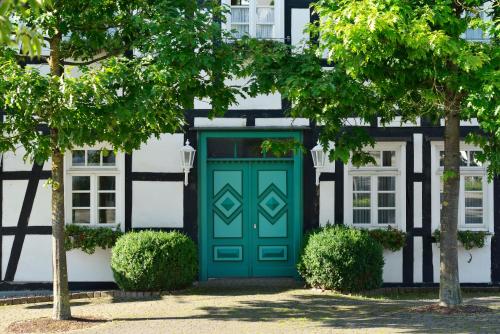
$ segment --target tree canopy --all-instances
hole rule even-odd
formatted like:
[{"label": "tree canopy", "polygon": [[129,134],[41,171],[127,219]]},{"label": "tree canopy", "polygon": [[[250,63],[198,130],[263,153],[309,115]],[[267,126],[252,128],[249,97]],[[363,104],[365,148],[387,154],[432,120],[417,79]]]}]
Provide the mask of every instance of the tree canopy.
[{"label": "tree canopy", "polygon": [[[468,139],[480,145],[484,153],[482,158],[490,162],[491,175],[500,172],[500,107],[498,103],[500,51],[498,46],[499,10],[492,2],[475,0],[456,2],[452,0],[431,1],[427,0],[408,1],[396,0],[318,0],[312,7],[319,19],[308,29],[312,37],[306,49],[291,50],[285,45],[273,43],[261,47],[248,70],[255,78],[253,89],[277,90],[292,102],[291,116],[311,118],[322,125],[321,138],[326,147],[327,141],[335,139],[337,144],[331,152],[331,159],[348,160],[351,152],[355,163],[362,163],[369,159],[360,149],[372,141],[361,128],[349,129],[345,127],[350,117],[358,117],[369,123],[379,116],[384,124],[401,115],[403,121],[414,121],[419,117],[435,123],[445,116],[445,96],[452,94],[459,106],[461,120],[477,119],[482,132],[470,135]],[[480,42],[469,42],[462,37],[468,28],[483,29],[486,39]],[[485,12],[490,19],[482,21],[481,11]],[[324,53],[328,58],[322,60]]]},{"label": "tree canopy", "polygon": [[[55,146],[63,151],[76,145],[93,144],[100,141],[109,142],[114,148],[130,151],[152,135],[175,132],[183,127],[185,109],[192,109],[195,98],[210,98],[214,114],[225,111],[239,93],[237,88],[224,85],[222,79],[232,77],[239,67],[238,55],[234,47],[221,42],[223,34],[217,21],[223,19],[224,12],[215,2],[207,1],[200,7],[195,0],[150,2],[146,1],[55,1],[45,6],[39,15],[29,17],[29,22],[43,32],[48,44],[44,52],[55,52],[49,41],[59,38],[57,49],[61,75],[49,75],[40,72],[36,66],[25,66],[20,60],[28,63],[32,60],[7,49],[0,51],[0,103],[6,117],[0,128],[4,134],[0,139],[0,151],[10,150],[20,143],[39,162],[47,160]],[[53,143],[40,126],[59,130],[57,142]],[[42,64],[55,55],[44,54],[34,60]]]}]

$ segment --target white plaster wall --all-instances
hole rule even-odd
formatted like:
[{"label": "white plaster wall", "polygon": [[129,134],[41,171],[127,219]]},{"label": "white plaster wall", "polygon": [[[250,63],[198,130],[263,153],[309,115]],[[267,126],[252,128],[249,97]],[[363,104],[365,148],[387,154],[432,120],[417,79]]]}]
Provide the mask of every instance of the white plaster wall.
[{"label": "white plaster wall", "polygon": [[177,173],[182,172],[180,157],[180,150],[184,143],[184,134],[162,134],[159,139],[152,137],[147,143],[142,145],[140,150],[133,151],[132,162],[132,170],[135,172],[172,172]]},{"label": "white plaster wall", "polygon": [[45,186],[46,180],[40,180],[38,186],[36,195],[29,220],[29,226],[51,226],[51,191],[50,186]]},{"label": "white plaster wall", "polygon": [[331,225],[335,223],[335,207],[334,203],[335,181],[321,181],[320,184],[319,212],[319,220],[320,226],[325,226],[328,221]]},{"label": "white plaster wall", "polygon": [[378,117],[378,126],[381,127],[407,127],[420,126],[420,118],[418,118],[413,122],[403,122],[401,116],[396,116],[394,119],[387,123],[382,123],[380,117]]},{"label": "white plaster wall", "polygon": [[304,31],[307,26],[310,22],[310,8],[292,8],[291,13],[291,44],[296,47],[299,47],[309,40],[309,34],[305,33]]},{"label": "white plaster wall", "polygon": [[[3,171],[31,171],[33,166],[33,162],[28,160],[29,161],[24,161],[24,156],[26,151],[23,147],[19,147],[16,151],[10,151],[3,153]],[[51,160],[49,159],[44,165],[43,170],[50,170],[51,166]]]},{"label": "white plaster wall", "polygon": [[419,283],[423,282],[423,238],[421,237],[414,237],[414,253],[413,274],[414,274],[413,278],[413,282],[415,283]]},{"label": "white plaster wall", "polygon": [[247,122],[246,118],[216,118],[210,119],[206,117],[194,117],[194,126],[197,127],[245,127]]},{"label": "white plaster wall", "polygon": [[14,236],[5,236],[1,237],[2,239],[2,255],[1,253],[2,259],[1,273],[0,280],[4,279],[5,273],[7,268],[12,246],[14,240]]},{"label": "white plaster wall", "polygon": [[[471,250],[465,250],[460,244],[458,250],[459,274],[460,283],[491,283],[491,236],[485,241],[485,247],[479,249],[475,248]],[[433,255],[433,268],[434,282],[439,283],[440,259],[440,250],[437,243],[433,243],[432,247]]]},{"label": "white plaster wall", "polygon": [[105,282],[114,281],[113,274],[110,266],[111,250],[107,249],[97,248],[94,254],[87,254],[80,250],[74,250],[67,252],[68,274],[69,281],[82,282],[86,281]]},{"label": "white plaster wall", "polygon": [[51,242],[51,235],[27,235],[25,238],[18,265],[14,280],[18,282],[37,281],[44,282],[52,280]]},{"label": "white plaster wall", "polygon": [[422,227],[423,217],[423,209],[422,205],[423,193],[423,186],[422,182],[414,182],[413,196],[414,216],[413,218],[414,222],[414,227],[416,228],[420,228]]},{"label": "white plaster wall", "polygon": [[383,283],[401,283],[403,280],[403,266],[402,249],[395,252],[388,250],[384,250],[384,260],[385,262],[383,272]]},{"label": "white plaster wall", "polygon": [[422,173],[423,171],[423,134],[419,133],[417,133],[413,135],[413,141],[414,147],[413,145],[414,155],[414,172],[417,173]]},{"label": "white plaster wall", "polygon": [[138,227],[142,228],[153,227],[183,227],[183,182],[141,182],[133,182],[132,227]]},{"label": "white plaster wall", "polygon": [[3,191],[2,195],[3,199],[2,222],[2,226],[17,226],[18,221],[20,213],[27,187],[28,181],[24,180],[3,180]]},{"label": "white plaster wall", "polygon": [[[239,110],[262,109],[281,109],[281,94],[275,93],[276,94],[263,95],[259,95],[255,97],[244,97],[236,96],[236,103],[229,106],[228,110]],[[195,98],[194,105],[194,109],[211,109],[211,104],[208,99],[200,100]],[[226,80],[226,85],[241,87],[247,86],[248,78],[241,78],[243,79],[230,80]]]},{"label": "white plaster wall", "polygon": [[309,120],[305,118],[288,118],[255,118],[255,126],[260,127],[300,127],[309,126],[310,124]]}]

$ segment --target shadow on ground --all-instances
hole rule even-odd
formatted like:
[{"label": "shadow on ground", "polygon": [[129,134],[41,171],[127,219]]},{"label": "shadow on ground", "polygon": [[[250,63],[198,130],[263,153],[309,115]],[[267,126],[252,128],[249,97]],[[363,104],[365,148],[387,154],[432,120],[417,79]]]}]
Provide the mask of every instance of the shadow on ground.
[{"label": "shadow on ground", "polygon": [[[182,317],[131,318],[115,318],[114,321],[180,320],[191,320],[202,319],[222,321],[261,322],[275,322],[293,327],[293,323],[333,329],[384,329],[390,332],[395,331],[404,331],[414,333],[487,332],[497,332],[500,328],[500,312],[497,306],[492,313],[451,315],[425,314],[410,312],[412,307],[424,305],[433,301],[399,300],[383,300],[360,298],[354,298],[347,296],[328,294],[312,294],[309,289],[302,292],[297,292],[278,296],[267,300],[241,300],[231,305],[219,307],[203,306],[196,309],[204,314]],[[232,289],[211,291],[213,289],[194,289],[182,294],[183,296],[194,295],[234,296],[260,294],[284,293],[286,289],[260,289],[256,292],[252,288],[238,291]],[[500,304],[500,297],[494,297],[496,305]],[[485,304],[480,300],[471,300],[475,304]]]}]

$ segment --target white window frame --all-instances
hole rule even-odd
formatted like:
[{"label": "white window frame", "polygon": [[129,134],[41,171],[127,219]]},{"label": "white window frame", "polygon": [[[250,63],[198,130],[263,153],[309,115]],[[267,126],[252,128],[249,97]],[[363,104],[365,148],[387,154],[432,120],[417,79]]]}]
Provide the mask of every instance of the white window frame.
[{"label": "white window frame", "polygon": [[[484,231],[493,233],[493,182],[488,182],[487,175],[487,163],[482,166],[460,166],[460,173],[459,208],[459,219],[458,226],[459,230]],[[483,224],[465,224],[465,199],[464,176],[481,176],[483,179]],[[441,141],[431,142],[431,176],[432,226],[432,230],[439,229],[440,225],[441,212],[440,193],[440,180],[443,173],[444,169],[440,164],[440,152],[444,150],[444,142]],[[481,151],[478,147],[461,142],[460,145],[460,150],[469,151]]]},{"label": "white window frame", "polygon": [[[272,39],[284,41],[284,0],[275,0],[274,9],[274,26]],[[249,37],[256,37],[256,28],[257,24],[256,19],[256,0],[249,0]],[[231,31],[231,14],[229,13],[225,23],[223,25],[223,29],[227,31]],[[226,6],[229,10],[231,7],[231,0],[222,0],[222,5]]]},{"label": "white window frame", "polygon": [[[395,151],[396,166],[387,167],[371,166],[354,167],[350,161],[344,168],[344,225],[369,229],[385,228],[389,226],[406,232],[406,142],[377,142],[374,146],[365,148],[365,151]],[[353,224],[353,176],[371,176],[371,209],[371,215],[370,224]],[[374,217],[378,214],[378,195],[377,187],[372,186],[377,184],[377,178],[380,176],[395,176],[396,180],[395,190],[396,194],[395,199],[395,224],[377,224],[378,217]]]},{"label": "white window frame", "polygon": [[[81,226],[96,227],[108,227],[115,228],[119,225],[124,231],[124,204],[125,200],[124,191],[125,187],[124,166],[124,154],[120,152],[115,154],[115,166],[72,166],[72,151],[68,151],[65,155],[64,167],[65,171],[64,175],[65,217],[66,224],[73,224],[72,217],[72,176],[90,176],[91,205],[90,210],[90,224],[77,224]],[[111,224],[98,224],[98,209],[99,211],[98,196],[99,192],[98,187],[98,176],[115,176],[116,180],[115,195],[115,223]],[[74,148],[73,150],[110,150],[111,146],[106,144],[100,144],[95,146],[86,146]]]}]

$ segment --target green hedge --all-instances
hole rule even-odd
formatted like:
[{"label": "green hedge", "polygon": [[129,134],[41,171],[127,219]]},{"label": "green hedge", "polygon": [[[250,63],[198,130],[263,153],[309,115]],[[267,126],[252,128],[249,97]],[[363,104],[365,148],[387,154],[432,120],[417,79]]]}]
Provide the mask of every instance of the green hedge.
[{"label": "green hedge", "polygon": [[377,288],[381,286],[384,261],[383,256],[383,248],[381,244],[371,237],[367,231],[342,226],[324,227],[308,235],[305,246],[298,264],[298,271],[310,286],[325,289],[331,289],[343,292],[355,292]]},{"label": "green hedge", "polygon": [[197,250],[193,241],[187,236],[179,232],[167,232],[142,231],[125,234],[117,241],[112,251],[111,265],[115,280],[121,289],[129,291],[159,291],[172,290],[186,287],[192,284],[197,275]]}]

